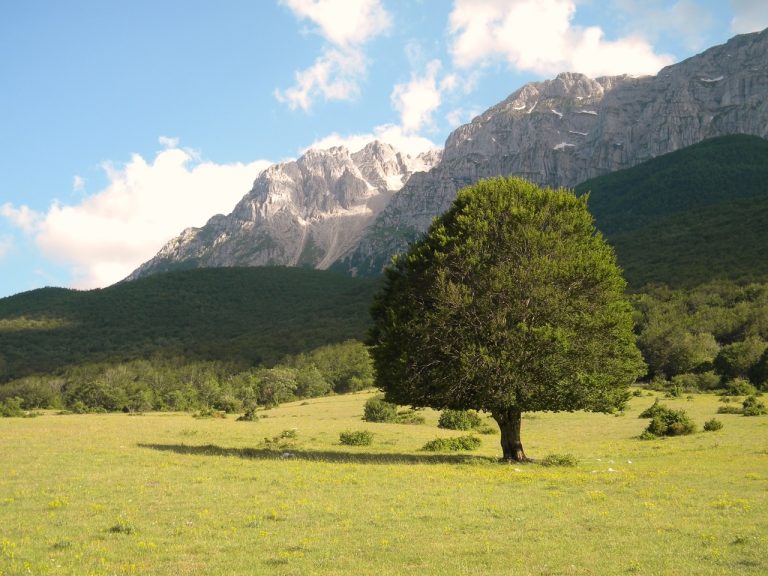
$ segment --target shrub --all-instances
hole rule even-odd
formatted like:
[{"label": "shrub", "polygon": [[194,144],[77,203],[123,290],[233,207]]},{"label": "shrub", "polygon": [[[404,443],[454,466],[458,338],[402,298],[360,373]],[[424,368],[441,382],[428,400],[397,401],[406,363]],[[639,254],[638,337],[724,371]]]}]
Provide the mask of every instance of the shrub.
[{"label": "shrub", "polygon": [[370,422],[380,422],[389,423],[397,421],[397,405],[385,401],[379,396],[375,396],[366,401],[364,408],[364,413],[363,420]]},{"label": "shrub", "polygon": [[483,435],[491,435],[499,433],[499,428],[489,423],[485,423],[474,429],[476,432]]},{"label": "shrub", "polygon": [[271,438],[265,437],[263,443],[263,447],[268,450],[275,451],[284,451],[296,448],[295,447],[295,442],[293,442],[298,436],[296,429],[288,429],[283,431],[278,435],[274,436]]},{"label": "shrub", "polygon": [[21,407],[23,399],[19,397],[15,397],[11,398],[6,398],[4,401],[0,402],[0,417],[24,417],[26,414]]},{"label": "shrub", "polygon": [[424,415],[417,412],[416,410],[411,409],[409,410],[405,410],[398,413],[396,421],[401,424],[410,424],[417,425],[425,423],[425,419]]},{"label": "shrub", "polygon": [[460,451],[464,450],[468,451],[475,450],[481,446],[481,439],[472,435],[449,438],[437,438],[426,443],[421,450],[434,452],[441,451]]},{"label": "shrub", "polygon": [[654,410],[654,414],[645,432],[655,437],[664,436],[674,436],[691,434],[696,431],[696,426],[684,410],[674,410],[662,405],[658,405]]},{"label": "shrub", "polygon": [[758,400],[756,396],[753,395],[746,398],[743,403],[743,410],[742,412],[744,416],[755,416],[764,415],[768,412],[764,403]]},{"label": "shrub", "polygon": [[352,431],[348,430],[340,433],[339,438],[341,444],[353,446],[367,446],[372,444],[374,434],[367,430],[362,430]]},{"label": "shrub", "polygon": [[719,430],[723,428],[723,423],[719,420],[713,418],[704,423],[703,430],[706,431],[715,431]]},{"label": "shrub", "polygon": [[442,412],[439,418],[438,427],[446,429],[459,430],[470,430],[479,426],[482,424],[482,419],[476,411],[472,410],[459,410],[447,409]]},{"label": "shrub", "polygon": [[660,404],[658,398],[656,398],[653,404],[647,409],[640,413],[639,418],[652,418],[668,409]]},{"label": "shrub", "polygon": [[244,414],[237,418],[237,421],[249,421],[247,422],[258,421],[259,417],[256,410],[257,410],[255,406],[251,406],[245,409]]},{"label": "shrub", "polygon": [[213,418],[217,418],[226,419],[226,412],[222,411],[209,407],[204,407],[197,412],[193,414],[193,417],[199,419]]},{"label": "shrub", "polygon": [[742,408],[735,406],[720,406],[717,411],[718,414],[743,414]]},{"label": "shrub", "polygon": [[549,454],[539,462],[543,466],[575,467],[578,463],[577,458],[571,454]]},{"label": "shrub", "polygon": [[735,378],[726,384],[726,388],[723,394],[730,396],[747,396],[754,395],[757,390],[748,380],[741,378]]}]

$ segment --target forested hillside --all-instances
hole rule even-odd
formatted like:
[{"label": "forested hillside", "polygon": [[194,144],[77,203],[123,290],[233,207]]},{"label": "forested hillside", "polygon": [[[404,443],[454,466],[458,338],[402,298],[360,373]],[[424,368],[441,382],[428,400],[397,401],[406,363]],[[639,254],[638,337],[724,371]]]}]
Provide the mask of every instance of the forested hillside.
[{"label": "forested hillside", "polygon": [[260,268],[201,269],[158,275],[97,290],[83,291],[49,288],[27,292],[0,300],[0,382],[31,374],[60,371],[69,366],[92,362],[120,362],[159,354],[193,360],[215,360],[238,363],[244,367],[272,364],[288,354],[298,354],[326,344],[363,338],[369,323],[368,308],[378,280],[357,279],[328,272],[293,268],[267,267]]},{"label": "forested hillside", "polygon": [[759,281],[768,279],[768,259],[765,254],[768,243],[768,141],[754,136],[732,135],[713,139],[648,161],[635,167],[590,180],[576,187],[577,194],[590,193],[589,207],[599,228],[614,246],[630,286],[636,291],[649,282],[660,282],[675,286],[694,286],[715,279]]}]

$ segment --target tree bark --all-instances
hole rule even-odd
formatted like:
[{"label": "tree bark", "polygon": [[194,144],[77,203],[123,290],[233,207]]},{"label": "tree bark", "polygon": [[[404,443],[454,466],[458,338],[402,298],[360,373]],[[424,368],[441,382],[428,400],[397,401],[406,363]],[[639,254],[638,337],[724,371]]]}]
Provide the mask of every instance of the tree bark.
[{"label": "tree bark", "polygon": [[521,440],[521,426],[522,412],[517,409],[513,408],[491,413],[492,417],[496,420],[500,428],[501,436],[501,444],[504,460],[519,462],[526,462],[530,461],[526,456],[524,452]]}]

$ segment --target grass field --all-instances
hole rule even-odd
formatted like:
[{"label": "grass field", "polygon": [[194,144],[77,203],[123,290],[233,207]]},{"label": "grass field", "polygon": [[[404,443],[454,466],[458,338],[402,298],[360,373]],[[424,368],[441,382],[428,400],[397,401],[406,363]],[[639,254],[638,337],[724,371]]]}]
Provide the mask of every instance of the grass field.
[{"label": "grass field", "polygon": [[[418,449],[434,437],[464,434],[436,428],[437,414],[428,411],[426,425],[373,424],[360,421],[367,393],[289,404],[267,412],[258,422],[236,422],[234,418],[201,420],[186,414],[45,415],[30,419],[0,418],[0,576],[27,574],[107,575],[328,574],[506,574],[650,574],[655,575],[768,574],[768,417],[717,416],[725,425],[721,431],[653,441],[636,439],[648,422],[636,417],[654,398],[636,397],[623,417],[578,413],[528,415],[522,423],[526,453],[537,459],[552,453],[571,453],[580,460],[575,468],[498,464],[498,435],[483,436],[481,450],[461,455],[434,455]],[[669,406],[686,409],[701,426],[718,408],[717,397],[703,395],[690,399],[663,400]],[[339,433],[345,429],[374,431],[374,444],[364,447],[340,446]],[[263,440],[296,428],[294,446],[264,450]],[[280,458],[287,449],[294,457]]]}]

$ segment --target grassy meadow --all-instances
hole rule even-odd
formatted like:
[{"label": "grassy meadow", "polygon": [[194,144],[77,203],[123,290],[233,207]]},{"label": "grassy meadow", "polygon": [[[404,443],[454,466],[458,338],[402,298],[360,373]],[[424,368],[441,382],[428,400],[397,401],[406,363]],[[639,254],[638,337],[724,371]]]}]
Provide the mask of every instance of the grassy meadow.
[{"label": "grassy meadow", "polygon": [[[636,439],[649,422],[636,416],[654,401],[651,396],[634,397],[624,416],[575,413],[526,415],[522,423],[526,454],[537,459],[552,453],[573,453],[580,462],[573,468],[499,464],[498,435],[484,435],[478,452],[436,455],[418,450],[430,439],[467,433],[437,429],[437,413],[426,411],[426,425],[378,424],[360,421],[368,394],[352,394],[292,403],[264,412],[257,422],[238,422],[234,419],[196,419],[185,413],[62,415],[0,419],[0,575],[227,574],[364,575],[437,574],[654,575],[767,574],[768,566],[768,417],[715,416],[725,424],[723,430],[648,442]],[[701,428],[721,404],[715,395],[698,395],[690,399],[664,399],[666,405],[687,410]],[[371,446],[352,447],[339,444],[340,431],[365,429],[375,433]],[[266,449],[263,441],[295,428],[296,439],[280,439],[274,449]]]}]

